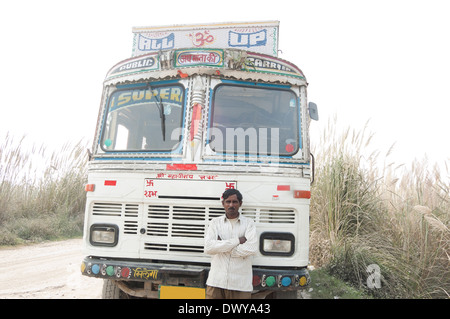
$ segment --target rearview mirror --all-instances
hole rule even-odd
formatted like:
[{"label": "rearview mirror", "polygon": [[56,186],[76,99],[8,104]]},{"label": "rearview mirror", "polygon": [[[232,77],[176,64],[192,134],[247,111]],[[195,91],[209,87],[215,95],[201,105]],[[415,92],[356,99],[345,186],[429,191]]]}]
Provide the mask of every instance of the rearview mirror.
[{"label": "rearview mirror", "polygon": [[314,103],[313,102],[309,102],[308,105],[309,115],[312,120],[318,121],[319,118],[317,105]]}]

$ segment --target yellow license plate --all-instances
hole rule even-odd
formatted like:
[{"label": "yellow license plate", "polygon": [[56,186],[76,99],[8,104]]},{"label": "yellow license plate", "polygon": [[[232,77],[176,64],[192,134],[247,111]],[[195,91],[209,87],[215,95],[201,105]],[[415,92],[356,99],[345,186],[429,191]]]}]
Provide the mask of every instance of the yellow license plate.
[{"label": "yellow license plate", "polygon": [[186,287],[178,286],[160,286],[160,291],[159,293],[160,299],[205,299],[205,289],[203,288]]}]

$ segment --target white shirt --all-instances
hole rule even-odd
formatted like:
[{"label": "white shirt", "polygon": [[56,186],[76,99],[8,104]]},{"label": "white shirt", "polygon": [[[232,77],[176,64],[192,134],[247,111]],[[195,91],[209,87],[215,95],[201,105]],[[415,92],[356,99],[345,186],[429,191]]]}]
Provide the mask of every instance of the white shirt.
[{"label": "white shirt", "polygon": [[[205,253],[212,255],[211,267],[207,281],[207,286],[217,287],[230,290],[245,291],[253,291],[252,278],[252,257],[257,251],[257,238],[255,222],[251,219],[240,215],[234,220],[230,220],[224,216],[217,217],[211,220],[205,238]],[[243,244],[239,244],[239,237],[244,237],[248,240]]]}]

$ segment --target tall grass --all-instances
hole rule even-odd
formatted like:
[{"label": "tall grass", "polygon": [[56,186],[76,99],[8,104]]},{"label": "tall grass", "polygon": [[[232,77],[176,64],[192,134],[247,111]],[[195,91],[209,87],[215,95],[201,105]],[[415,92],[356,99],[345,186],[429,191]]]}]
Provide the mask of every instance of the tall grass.
[{"label": "tall grass", "polygon": [[[315,150],[316,160],[316,181],[312,188],[310,258],[312,264],[318,267],[327,267],[330,272],[359,287],[368,289],[374,296],[388,298],[450,298],[450,234],[449,230],[450,214],[450,190],[448,168],[445,177],[437,166],[431,168],[427,160],[415,161],[410,168],[387,162],[392,147],[382,160],[379,151],[370,151],[373,134],[367,134],[367,125],[359,131],[347,129],[340,133],[336,132],[336,121],[330,121]],[[380,283],[377,288],[368,284],[368,266],[374,264],[380,268]]]},{"label": "tall grass", "polygon": [[[315,267],[325,267],[333,274],[360,288],[366,289],[376,297],[391,298],[450,298],[450,188],[448,166],[444,175],[437,166],[431,167],[426,159],[414,162],[410,168],[387,161],[392,148],[385,155],[376,150],[371,151],[371,142],[373,135],[368,133],[367,125],[359,130],[346,129],[341,132],[337,131],[336,121],[330,121],[314,151],[316,158],[316,181],[312,188],[311,210],[310,259]],[[22,146],[26,138],[16,139],[7,134],[0,143],[0,245],[11,245],[27,241],[37,241],[76,236],[82,234],[87,160],[85,143],[67,144],[60,150],[49,153],[43,145],[27,148]],[[368,286],[368,266],[374,264],[380,268],[380,288]]]},{"label": "tall grass", "polygon": [[74,144],[68,143],[59,150],[49,153],[44,145],[25,147],[26,138],[17,139],[7,133],[0,143],[0,245],[11,245],[24,242],[47,240],[77,236],[82,234],[83,215],[85,200],[84,188],[86,173],[87,156],[85,142]]}]

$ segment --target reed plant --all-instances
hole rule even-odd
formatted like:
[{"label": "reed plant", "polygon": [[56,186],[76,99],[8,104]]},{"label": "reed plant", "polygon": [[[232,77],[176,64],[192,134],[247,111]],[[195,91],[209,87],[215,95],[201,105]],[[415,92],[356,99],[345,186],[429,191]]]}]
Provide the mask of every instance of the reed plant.
[{"label": "reed plant", "polygon": [[[414,161],[410,168],[387,161],[393,147],[381,159],[379,150],[371,150],[371,141],[374,134],[368,134],[368,124],[358,131],[348,128],[339,133],[336,129],[336,119],[330,121],[314,150],[316,157],[316,181],[312,188],[311,216],[310,261],[316,267],[326,267],[331,273],[360,288],[366,289],[376,297],[389,298],[450,298],[450,261],[449,254],[450,190],[447,167],[446,175],[442,175],[442,169],[435,166],[431,168],[427,160]],[[373,286],[370,281],[374,264],[380,284]]]},{"label": "reed plant", "polygon": [[[384,298],[450,298],[450,198],[449,167],[430,166],[427,159],[414,161],[410,167],[388,161],[393,148],[384,154],[372,149],[371,142],[374,134],[368,132],[368,123],[359,130],[348,128],[338,132],[337,119],[331,119],[313,150],[316,158],[316,178],[312,188],[310,236],[310,259],[312,266],[325,268],[332,274],[360,289],[366,290],[374,296]],[[26,138],[17,139],[8,134],[0,141],[0,245],[11,245],[24,242],[81,236],[83,227],[83,219],[87,162],[86,142],[68,143],[59,150],[49,153],[44,145],[25,147]],[[368,272],[375,264],[380,285],[371,286],[369,279],[373,273]]]},{"label": "reed plant", "polygon": [[86,167],[87,161],[86,142],[68,143],[53,152],[49,152],[44,144],[40,145],[30,144],[25,137],[18,139],[7,133],[0,143],[0,245],[11,245],[24,242],[33,242],[78,236],[82,235],[82,229],[85,200],[84,186],[86,179]]}]

